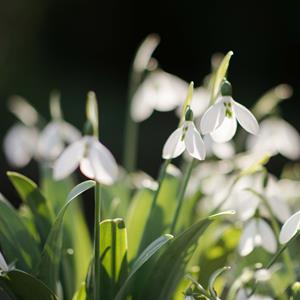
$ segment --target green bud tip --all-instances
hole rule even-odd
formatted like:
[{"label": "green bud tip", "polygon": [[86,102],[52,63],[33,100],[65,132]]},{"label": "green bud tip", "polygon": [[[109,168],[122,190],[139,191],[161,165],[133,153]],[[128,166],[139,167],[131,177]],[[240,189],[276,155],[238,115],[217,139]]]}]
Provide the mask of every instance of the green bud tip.
[{"label": "green bud tip", "polygon": [[94,132],[93,134],[94,129],[93,131],[93,126],[91,122],[89,121],[91,120],[87,120],[84,125],[83,131],[84,135],[88,135],[93,136]]},{"label": "green bud tip", "polygon": [[185,116],[185,120],[188,121],[193,121],[193,112],[189,105],[188,105],[186,109]]},{"label": "green bud tip", "polygon": [[225,79],[224,79],[221,86],[221,92],[222,96],[232,96],[232,87],[230,82]]}]

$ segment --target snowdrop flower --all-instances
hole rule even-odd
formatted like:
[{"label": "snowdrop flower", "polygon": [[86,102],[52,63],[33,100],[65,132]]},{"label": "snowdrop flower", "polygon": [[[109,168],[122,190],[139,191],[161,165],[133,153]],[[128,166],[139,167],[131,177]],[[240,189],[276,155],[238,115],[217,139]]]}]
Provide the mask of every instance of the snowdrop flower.
[{"label": "snowdrop flower", "polygon": [[79,166],[82,173],[87,177],[95,180],[101,183],[109,185],[114,183],[118,175],[118,166],[113,156],[109,150],[93,136],[85,136],[68,146],[54,164],[53,176],[56,180],[60,180],[66,177],[74,171]]},{"label": "snowdrop flower", "polygon": [[244,129],[252,134],[257,134],[259,130],[259,126],[256,119],[253,115],[247,108],[232,99],[231,94],[231,85],[228,81],[224,81],[221,88],[221,94],[222,96],[217,99],[216,103],[209,108],[204,114],[201,120],[200,127],[202,134],[210,134],[212,138],[215,142],[222,143],[226,142],[232,139],[235,134],[237,127],[237,120]]},{"label": "snowdrop flower", "polygon": [[283,244],[284,244],[290,241],[297,233],[300,229],[300,211],[298,211],[289,218],[287,220],[282,227],[280,232],[279,239],[280,243]]},{"label": "snowdrop flower", "polygon": [[72,125],[62,120],[54,120],[49,123],[44,129],[41,133],[38,143],[38,151],[39,155],[42,159],[51,160],[55,160],[62,152],[65,146],[65,144],[69,144],[74,142],[80,139],[81,135],[79,131]]},{"label": "snowdrop flower", "polygon": [[275,253],[277,249],[277,244],[275,236],[272,230],[268,224],[262,219],[258,218],[254,218],[248,222],[242,234],[239,245],[238,249],[241,256],[246,256],[250,254],[254,249],[256,247],[260,246],[264,248],[267,252],[271,253]]},{"label": "snowdrop flower", "polygon": [[185,116],[185,120],[182,125],[178,128],[170,135],[165,144],[163,148],[163,152],[162,156],[164,159],[168,159],[175,158],[179,156],[186,150],[193,157],[199,160],[205,160],[205,146],[200,134],[196,128],[193,122],[193,115],[192,110],[188,106]]},{"label": "snowdrop flower", "polygon": [[0,274],[1,276],[1,271],[7,272],[8,270],[9,272],[9,267],[6,262],[0,250]]},{"label": "snowdrop flower", "polygon": [[141,122],[145,120],[150,117],[154,110],[163,111],[169,111],[174,109],[180,104],[182,99],[185,97],[188,84],[180,78],[168,73],[161,70],[154,70],[147,77],[134,94],[131,105],[131,115],[132,119],[136,122]]},{"label": "snowdrop flower", "polygon": [[209,156],[209,154],[213,154],[220,159],[229,159],[233,157],[235,153],[235,151],[233,143],[229,141],[230,142],[222,143],[217,143],[212,139],[210,135],[205,135],[203,139],[206,148],[206,152]]},{"label": "snowdrop flower", "polygon": [[249,297],[248,294],[252,291],[249,291],[245,289],[240,289],[237,294],[236,296],[236,300],[273,300],[273,298],[267,296],[257,295],[253,295]]},{"label": "snowdrop flower", "polygon": [[272,155],[276,155],[279,153],[289,159],[295,160],[300,157],[300,137],[298,132],[294,127],[284,120],[276,117],[271,117],[261,122],[260,127],[260,133],[256,136],[250,136],[247,140],[246,145],[249,150],[256,152],[268,152]]}]

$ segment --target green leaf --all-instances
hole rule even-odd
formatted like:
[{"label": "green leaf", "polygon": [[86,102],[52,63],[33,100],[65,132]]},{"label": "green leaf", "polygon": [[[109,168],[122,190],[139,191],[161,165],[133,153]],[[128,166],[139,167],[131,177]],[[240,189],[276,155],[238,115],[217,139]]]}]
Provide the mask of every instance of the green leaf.
[{"label": "green leaf", "polygon": [[219,269],[214,272],[213,273],[210,278],[208,287],[211,295],[213,295],[214,298],[217,298],[218,296],[214,288],[215,283],[217,279],[220,275],[226,271],[230,270],[232,268],[228,266],[226,266]]},{"label": "green leaf", "polygon": [[101,276],[100,274],[101,281],[100,285],[101,295],[101,299],[105,299],[108,300],[113,299],[124,282],[126,278],[127,274],[127,233],[125,225],[123,219],[117,218],[119,219],[111,219],[105,220],[100,223],[100,243],[101,265]]},{"label": "green leaf", "polygon": [[54,293],[42,282],[36,278],[29,274],[20,270],[14,270],[7,272],[4,276],[0,276],[0,284],[3,288],[10,295],[12,294],[16,297],[11,300],[58,300]]},{"label": "green leaf", "polygon": [[115,300],[120,300],[125,299],[126,295],[127,290],[128,291],[131,281],[132,278],[141,267],[159,250],[172,239],[173,239],[173,236],[169,234],[165,234],[154,241],[145,249],[137,259],[134,264],[133,263],[132,269],[126,280],[119,291],[116,297],[115,296]]},{"label": "green leaf", "polygon": [[177,286],[182,278],[187,264],[191,257],[197,245],[198,240],[213,220],[221,216],[233,214],[233,212],[229,211],[214,215],[198,221],[182,233],[173,239],[170,244],[161,255],[153,267],[151,272],[148,277],[144,279],[144,285],[140,299],[148,300],[153,299],[160,300],[171,299]]},{"label": "green leaf", "polygon": [[83,282],[80,288],[75,294],[72,299],[73,300],[86,300],[87,296],[86,291],[86,286],[85,282]]},{"label": "green leaf", "polygon": [[232,51],[229,51],[225,56],[219,66],[216,72],[216,74],[214,80],[212,92],[212,101],[210,102],[214,103],[216,99],[219,92],[220,86],[220,85],[222,81],[226,75],[230,60],[233,53]]},{"label": "green leaf", "polygon": [[[64,216],[63,233],[62,265],[61,280],[65,299],[71,299],[74,294],[80,287],[85,278],[92,254],[92,245],[89,231],[86,222],[82,205],[82,198],[72,202]],[[65,204],[69,191],[75,186],[74,180],[70,177],[60,181],[55,181],[53,178],[51,169],[44,167],[46,168],[42,168],[42,180],[41,184],[43,193],[47,199],[49,199],[55,213],[58,214],[60,210]]]},{"label": "green leaf", "polygon": [[37,242],[28,230],[26,226],[20,217],[17,212],[0,193],[0,244],[5,257],[9,263],[10,263],[16,260],[16,266],[21,269],[26,271],[31,272],[34,267],[36,267],[39,262],[40,258],[40,254]]},{"label": "green leaf", "polygon": [[42,247],[46,240],[53,222],[54,216],[53,212],[50,208],[45,197],[42,194],[37,186],[33,181],[21,174],[14,172],[7,172],[7,175],[14,186],[23,202],[27,204],[31,211],[34,216],[33,220],[36,228],[39,234]]},{"label": "green leaf", "polygon": [[42,255],[41,262],[39,266],[38,273],[38,277],[50,287],[55,292],[58,279],[58,275],[60,263],[62,249],[63,225],[64,216],[67,209],[74,199],[81,194],[87,190],[95,186],[95,182],[91,180],[86,181],[81,183],[72,189],[68,196],[65,204],[59,213],[52,227],[46,242]]}]

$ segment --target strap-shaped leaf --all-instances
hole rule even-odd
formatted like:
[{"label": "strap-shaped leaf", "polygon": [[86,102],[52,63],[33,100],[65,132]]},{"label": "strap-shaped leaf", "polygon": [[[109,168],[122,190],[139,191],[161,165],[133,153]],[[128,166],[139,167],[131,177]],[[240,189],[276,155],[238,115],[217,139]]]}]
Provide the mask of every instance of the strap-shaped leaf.
[{"label": "strap-shaped leaf", "polygon": [[16,261],[16,266],[21,269],[26,271],[31,272],[34,267],[36,267],[39,262],[40,258],[40,254],[37,241],[32,236],[15,209],[11,206],[9,202],[0,194],[0,244],[4,255],[9,263]]},{"label": "strap-shaped leaf", "polygon": [[141,267],[156,253],[166,244],[172,239],[173,239],[173,236],[169,234],[165,234],[154,241],[145,249],[137,259],[134,264],[133,263],[132,269],[126,280],[119,291],[116,297],[115,296],[115,300],[119,300],[126,299],[126,294],[130,286],[131,280],[132,278]]},{"label": "strap-shaped leaf", "polygon": [[95,185],[95,182],[91,180],[86,181],[81,183],[72,189],[68,196],[65,204],[59,213],[52,227],[48,237],[44,248],[42,254],[41,262],[38,269],[38,276],[42,281],[46,283],[49,288],[55,291],[58,279],[58,275],[60,263],[61,253],[62,248],[63,224],[64,216],[67,209],[74,199],[81,194]]},{"label": "strap-shaped leaf", "polygon": [[5,274],[5,276],[0,276],[0,285],[12,298],[12,300],[18,299],[19,300],[59,300],[56,296],[44,283],[31,275],[25,272],[15,269]]},{"label": "strap-shaped leaf", "polygon": [[8,177],[14,186],[23,202],[28,205],[34,217],[33,219],[41,240],[41,245],[43,246],[46,240],[53,222],[54,217],[54,213],[50,208],[45,197],[43,196],[38,187],[32,180],[21,174],[14,172],[7,172]]},{"label": "strap-shaped leaf", "polygon": [[127,233],[125,225],[123,220],[118,218],[119,219],[109,219],[105,220],[100,223],[100,243],[101,265],[100,285],[101,295],[101,299],[113,300],[115,296],[125,280],[127,275]]},{"label": "strap-shaped leaf", "polygon": [[140,299],[150,300],[154,299],[159,300],[171,299],[178,284],[184,273],[185,268],[193,253],[193,251],[197,244],[199,238],[205,231],[212,221],[216,218],[234,213],[232,211],[228,211],[200,220],[190,227],[185,231],[172,240],[169,246],[165,250],[156,262],[148,278],[145,278],[144,285]]}]

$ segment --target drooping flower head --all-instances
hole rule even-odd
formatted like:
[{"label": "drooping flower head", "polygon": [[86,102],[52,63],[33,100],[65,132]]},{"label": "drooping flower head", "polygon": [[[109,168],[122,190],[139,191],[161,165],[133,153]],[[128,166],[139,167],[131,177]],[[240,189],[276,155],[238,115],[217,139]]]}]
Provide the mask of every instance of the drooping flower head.
[{"label": "drooping flower head", "polygon": [[162,156],[164,159],[168,159],[175,158],[179,156],[186,150],[193,157],[199,160],[205,160],[205,146],[200,134],[196,128],[193,121],[193,113],[190,107],[188,106],[186,111],[184,123],[172,133],[167,140],[163,148],[163,152]]},{"label": "drooping flower head", "polygon": [[282,226],[279,237],[279,240],[281,244],[285,244],[286,243],[294,237],[300,229],[300,211],[297,212],[287,219],[283,226]]},{"label": "drooping flower head", "polygon": [[77,167],[79,166],[82,173],[87,177],[107,185],[113,184],[116,180],[118,176],[118,166],[112,154],[98,139],[98,112],[95,94],[91,91],[88,95],[87,112],[88,119],[86,128],[88,128],[89,132],[79,140],[68,146],[54,164],[53,175],[56,180],[60,180],[66,177],[76,170]]},{"label": "drooping flower head", "polygon": [[237,121],[244,129],[252,134],[257,134],[259,130],[259,126],[257,121],[251,112],[245,107],[232,99],[232,91],[231,84],[226,80],[224,80],[221,87],[221,96],[217,99],[216,103],[211,106],[204,114],[201,120],[200,126],[202,134],[210,134],[212,138],[215,142],[223,143],[228,141],[232,139],[235,134],[237,127]]}]

